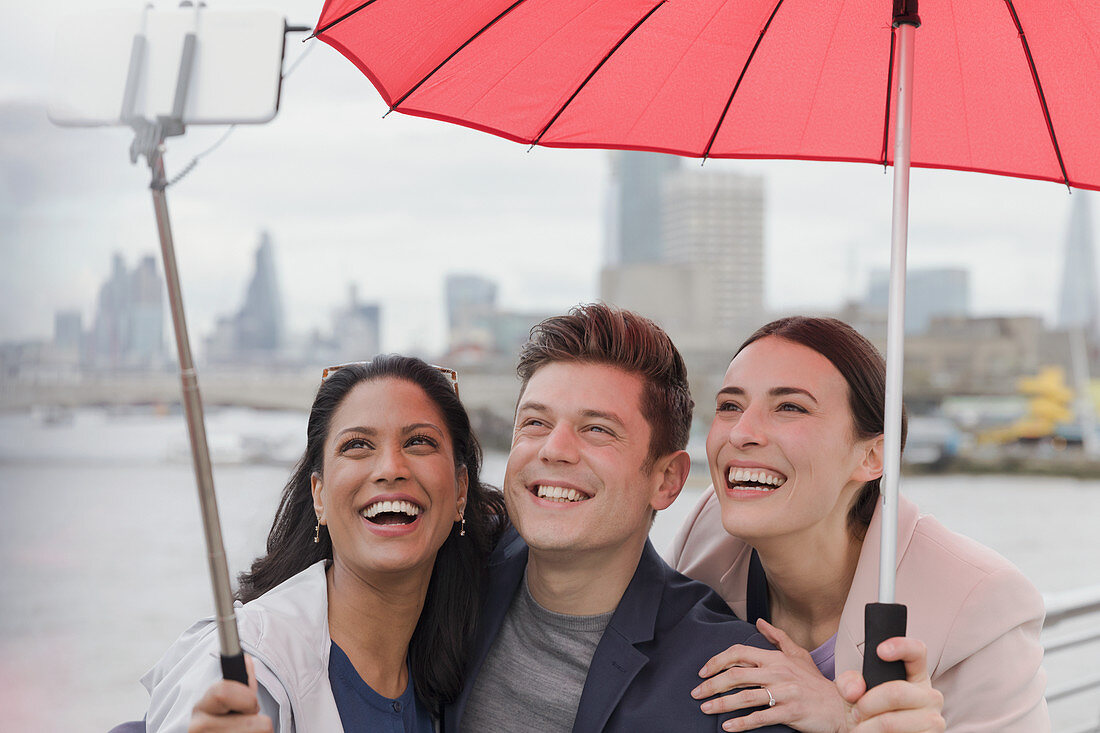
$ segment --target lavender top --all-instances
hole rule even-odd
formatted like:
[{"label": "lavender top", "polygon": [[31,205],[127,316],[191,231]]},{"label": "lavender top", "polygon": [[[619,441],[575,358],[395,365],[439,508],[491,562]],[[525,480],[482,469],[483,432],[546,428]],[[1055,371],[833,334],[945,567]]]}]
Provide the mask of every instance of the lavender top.
[{"label": "lavender top", "polygon": [[837,637],[835,634],[817,648],[810,653],[813,661],[821,673],[827,678],[831,680],[835,680],[835,648]]}]

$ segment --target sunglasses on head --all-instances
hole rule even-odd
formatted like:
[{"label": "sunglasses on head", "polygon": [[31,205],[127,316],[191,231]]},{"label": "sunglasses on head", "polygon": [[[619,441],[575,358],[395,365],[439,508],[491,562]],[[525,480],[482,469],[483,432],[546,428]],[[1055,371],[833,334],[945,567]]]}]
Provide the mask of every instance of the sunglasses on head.
[{"label": "sunglasses on head", "polygon": [[[368,366],[372,363],[369,361],[358,361],[325,367],[322,372],[321,382],[324,382],[333,374],[342,368],[354,366]],[[458,393],[458,377],[457,372],[453,369],[446,367],[430,364],[430,366],[448,378],[450,384],[457,395]]]}]

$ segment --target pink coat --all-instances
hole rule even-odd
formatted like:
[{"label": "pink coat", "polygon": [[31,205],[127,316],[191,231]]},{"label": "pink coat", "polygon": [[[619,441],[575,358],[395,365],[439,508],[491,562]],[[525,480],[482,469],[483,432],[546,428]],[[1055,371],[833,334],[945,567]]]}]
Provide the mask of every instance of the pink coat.
[{"label": "pink coat", "polygon": [[[921,516],[913,503],[901,496],[899,507],[896,601],[908,605],[908,635],[926,643],[932,683],[944,696],[943,713],[949,733],[1044,733],[1051,730],[1044,694],[1045,680],[1039,636],[1045,612],[1041,595],[1018,569],[992,550],[950,531],[931,516]],[[750,546],[723,530],[718,500],[709,486],[677,535],[668,556],[675,569],[716,589],[739,617],[746,618],[746,593]],[[876,510],[867,533],[840,622],[835,651],[836,673],[862,669],[864,604],[877,600],[879,543],[881,534],[881,507]]]}]

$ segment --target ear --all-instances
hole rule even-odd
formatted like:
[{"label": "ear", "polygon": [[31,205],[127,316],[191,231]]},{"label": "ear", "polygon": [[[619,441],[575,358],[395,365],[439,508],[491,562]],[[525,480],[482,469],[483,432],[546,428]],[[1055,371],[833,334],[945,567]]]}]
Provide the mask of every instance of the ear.
[{"label": "ear", "polygon": [[653,473],[659,474],[660,482],[654,493],[650,503],[651,507],[656,510],[663,510],[673,503],[681,491],[689,474],[691,461],[689,454],[684,449],[673,453],[659,460]]},{"label": "ear", "polygon": [[457,513],[455,522],[462,519],[467,503],[469,479],[467,468],[465,465],[461,466],[457,475]]},{"label": "ear", "polygon": [[313,499],[314,509],[319,521],[322,525],[326,524],[326,520],[324,512],[324,506],[322,492],[322,480],[321,475],[317,472],[313,472],[310,478],[311,488],[311,492]]},{"label": "ear", "polygon": [[880,478],[884,469],[884,436],[881,435],[858,443],[862,452],[862,457],[852,476],[853,480],[865,483]]}]

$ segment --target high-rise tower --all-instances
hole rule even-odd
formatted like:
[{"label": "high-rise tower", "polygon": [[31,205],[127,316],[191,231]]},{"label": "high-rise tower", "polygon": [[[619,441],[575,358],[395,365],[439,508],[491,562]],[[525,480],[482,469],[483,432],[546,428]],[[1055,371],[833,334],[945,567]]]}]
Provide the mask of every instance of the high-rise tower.
[{"label": "high-rise tower", "polygon": [[1058,327],[1066,328],[1083,326],[1086,334],[1094,340],[1100,333],[1100,306],[1097,299],[1097,275],[1092,237],[1092,226],[1088,196],[1082,193],[1073,197],[1069,226],[1066,239],[1063,272],[1061,283],[1058,317]]},{"label": "high-rise tower", "polygon": [[608,204],[606,266],[615,266],[660,261],[662,257],[662,187],[666,176],[678,169],[681,160],[677,156],[655,153],[627,151],[612,152],[611,165],[612,178]]},{"label": "high-rise tower", "polygon": [[725,171],[706,171],[684,170],[667,177],[663,186],[663,214],[662,237],[666,262],[693,267],[701,273],[697,286],[706,293],[706,304],[693,319],[697,325],[712,333],[736,332],[758,325],[763,312],[764,270],[763,234],[764,194],[762,176]]},{"label": "high-rise tower", "polygon": [[255,270],[249,284],[244,303],[237,317],[237,348],[246,351],[277,351],[282,344],[284,331],[282,303],[276,276],[273,247],[268,231],[261,232],[260,243],[255,256]]}]

